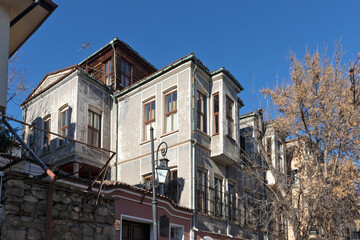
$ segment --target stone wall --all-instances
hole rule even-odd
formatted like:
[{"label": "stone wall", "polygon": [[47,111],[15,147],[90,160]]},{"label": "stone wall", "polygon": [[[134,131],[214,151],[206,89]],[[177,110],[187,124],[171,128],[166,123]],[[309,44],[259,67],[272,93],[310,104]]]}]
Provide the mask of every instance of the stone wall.
[{"label": "stone wall", "polygon": [[[115,239],[115,228],[114,224],[115,220],[114,215],[115,211],[114,200],[101,197],[95,212],[93,207],[96,199],[96,193],[90,193],[86,191],[75,189],[66,184],[57,182],[55,188],[53,196],[52,211],[53,215],[52,220],[52,239],[84,239],[88,240],[97,239]],[[36,179],[31,179],[23,175],[9,173],[5,175],[3,183],[2,202],[4,207],[1,230],[1,239],[14,240],[30,239],[35,240],[45,239],[46,212],[47,204],[47,198],[50,181],[44,181]]]}]

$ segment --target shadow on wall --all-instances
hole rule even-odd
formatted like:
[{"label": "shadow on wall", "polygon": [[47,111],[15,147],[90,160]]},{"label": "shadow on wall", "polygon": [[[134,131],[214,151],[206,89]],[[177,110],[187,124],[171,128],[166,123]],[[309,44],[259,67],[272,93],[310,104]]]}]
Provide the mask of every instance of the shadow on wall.
[{"label": "shadow on wall", "polygon": [[[165,193],[164,195],[167,197],[168,197],[174,201],[175,203],[179,203],[180,201],[181,195],[184,188],[184,184],[185,182],[184,178],[177,178],[176,180],[168,181],[167,182],[165,185],[164,189]],[[151,185],[149,185],[146,183],[140,183],[134,186],[141,188],[151,191],[152,191]],[[159,193],[160,189],[159,185],[158,187],[157,185],[157,193]]]}]

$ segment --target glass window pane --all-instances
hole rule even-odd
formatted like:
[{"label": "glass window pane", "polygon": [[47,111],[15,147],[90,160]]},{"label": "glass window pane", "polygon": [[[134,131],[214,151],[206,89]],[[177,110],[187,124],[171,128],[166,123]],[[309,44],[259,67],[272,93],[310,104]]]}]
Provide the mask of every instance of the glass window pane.
[{"label": "glass window pane", "polygon": [[95,131],[93,131],[93,145],[95,146],[99,146],[99,133]]},{"label": "glass window pane", "polygon": [[145,107],[145,114],[144,112],[145,116],[145,121],[149,121],[150,111],[150,104],[146,104]]},{"label": "glass window pane", "polygon": [[171,130],[171,115],[167,116],[166,117],[166,132],[170,132]]},{"label": "glass window pane", "polygon": [[145,127],[145,131],[144,136],[145,134],[145,140],[149,140],[150,138],[150,124],[146,124]]},{"label": "glass window pane", "polygon": [[97,129],[99,129],[99,116],[96,114],[94,114],[94,126],[93,127]]},{"label": "glass window pane", "polygon": [[92,144],[92,130],[88,128],[88,144]]},{"label": "glass window pane", "polygon": [[130,65],[128,64],[126,64],[126,75],[130,76]]},{"label": "glass window pane", "polygon": [[151,105],[151,119],[155,119],[155,102],[152,102]]},{"label": "glass window pane", "polygon": [[219,131],[219,117],[217,114],[214,119],[215,123],[214,129],[215,133],[218,133]]},{"label": "glass window pane", "polygon": [[170,107],[171,101],[171,94],[170,94],[166,96],[165,99],[165,113],[167,113],[171,111],[170,109],[172,108]]},{"label": "glass window pane", "polygon": [[124,61],[121,61],[121,72],[123,72],[124,74],[125,70],[125,65]]},{"label": "glass window pane", "polygon": [[172,110],[176,110],[177,108],[177,92],[175,92],[171,95],[173,95],[173,105],[172,108],[173,106]]},{"label": "glass window pane", "polygon": [[214,113],[218,113],[219,111],[219,95],[215,95],[214,98]]},{"label": "glass window pane", "polygon": [[177,112],[173,114],[173,130],[177,130],[178,129],[178,125]]}]

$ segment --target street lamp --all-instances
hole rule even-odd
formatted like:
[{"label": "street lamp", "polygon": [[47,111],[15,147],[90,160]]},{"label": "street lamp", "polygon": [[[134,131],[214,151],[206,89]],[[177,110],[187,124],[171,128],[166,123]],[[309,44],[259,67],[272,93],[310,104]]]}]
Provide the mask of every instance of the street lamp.
[{"label": "street lamp", "polygon": [[[167,152],[167,145],[165,142],[161,142],[158,147],[157,149],[156,156],[156,160],[155,162],[154,149],[154,141],[153,132],[154,130],[151,126],[150,130],[151,142],[151,147],[152,169],[152,188],[153,196],[152,200],[153,222],[153,236],[154,240],[158,240],[158,229],[157,208],[156,190],[155,183],[155,168],[156,166],[157,178],[158,176],[157,182],[162,185],[161,186],[161,190],[162,188],[161,194],[164,194],[163,187],[164,184],[166,180],[169,170],[168,166],[168,162],[169,160],[165,158],[165,156]],[[161,150],[161,154],[163,157],[162,159],[158,160],[158,153],[161,146],[161,145],[165,145],[165,148]],[[160,160],[160,164],[159,166],[159,162]]]}]

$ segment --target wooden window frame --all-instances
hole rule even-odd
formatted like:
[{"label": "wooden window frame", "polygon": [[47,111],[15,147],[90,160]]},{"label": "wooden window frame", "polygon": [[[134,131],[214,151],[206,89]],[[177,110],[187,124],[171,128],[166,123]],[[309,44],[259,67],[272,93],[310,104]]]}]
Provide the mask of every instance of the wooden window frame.
[{"label": "wooden window frame", "polygon": [[234,139],[234,125],[233,112],[234,102],[230,97],[226,96],[226,124],[226,132],[227,136],[233,139]]},{"label": "wooden window frame", "polygon": [[88,115],[91,111],[92,115],[93,113],[92,118],[92,125],[94,125],[94,120],[95,115],[99,116],[99,129],[97,129],[93,126],[90,126],[88,121],[88,134],[89,134],[89,130],[93,132],[97,132],[98,134],[98,146],[94,145],[94,134],[92,134],[91,141],[90,143],[89,140],[89,135],[88,137],[88,144],[89,144],[96,147],[101,147],[101,118],[101,114],[98,113],[90,109],[88,109]]},{"label": "wooden window frame", "polygon": [[266,137],[266,153],[268,156],[271,161],[272,159],[272,137]]},{"label": "wooden window frame", "polygon": [[[198,177],[196,183],[197,181],[197,190],[196,207],[197,211],[202,213],[207,214],[208,212],[208,172],[202,169],[198,169],[197,172]],[[203,180],[204,184],[200,184]]]},{"label": "wooden window frame", "polygon": [[104,82],[107,86],[111,86],[112,84],[112,68],[113,62],[112,64],[112,60],[111,58],[107,60],[104,63]]},{"label": "wooden window frame", "polygon": [[[126,88],[130,86],[132,82],[131,75],[132,77],[132,64],[128,61],[123,58],[120,61],[120,83],[122,87]],[[126,65],[128,65],[130,70],[129,71],[129,75],[126,74]],[[125,81],[125,79],[123,83],[123,76],[125,77],[124,79],[128,78],[128,85],[126,85]],[[122,70],[122,65],[123,63],[125,67],[125,71]]]},{"label": "wooden window frame", "polygon": [[[177,90],[174,90],[164,95],[164,130],[165,133],[168,133],[168,131],[165,130],[167,129],[166,122],[166,118],[169,116],[171,116],[171,127],[169,132],[171,132],[177,130],[175,129],[174,128],[174,114],[178,113],[177,112],[177,102],[178,96],[176,96],[176,109],[172,109],[173,107],[173,97],[176,92],[177,95]],[[171,95],[170,106],[169,112],[166,112],[166,97],[168,96]]]},{"label": "wooden window frame", "polygon": [[[146,125],[149,124],[150,124],[150,127],[154,127],[153,125],[155,124],[156,120],[156,102],[157,101],[153,100],[152,101],[144,103],[144,120],[143,126],[144,134],[143,140],[145,141],[150,139],[151,137],[149,132],[149,139],[146,138],[147,134],[146,133]],[[145,120],[146,118],[146,107],[148,104],[150,108],[148,119],[149,117],[149,120],[147,121]],[[152,104],[153,102],[154,104],[154,118],[151,118]]]},{"label": "wooden window frame", "polygon": [[[236,184],[232,182],[228,182],[228,207],[229,213],[228,211],[229,220],[232,221],[236,221]],[[232,186],[232,193],[230,190],[230,186]]]},{"label": "wooden window frame", "polygon": [[[214,177],[214,216],[217,217],[223,217],[223,179],[218,177]],[[220,195],[218,198],[218,193],[220,193]],[[218,183],[220,183],[220,188],[218,184]]]},{"label": "wooden window frame", "polygon": [[50,151],[51,143],[51,134],[49,133],[50,132],[51,127],[51,119],[52,118],[48,117],[44,119],[44,130],[45,130],[49,131],[49,132],[45,132],[44,131],[43,146],[43,152],[46,153]]},{"label": "wooden window frame", "polygon": [[[219,115],[220,109],[220,101],[219,92],[213,94],[213,135],[215,135],[219,134],[220,130],[219,128],[220,126],[220,119]],[[218,101],[218,110],[219,111],[215,112],[215,97],[217,97]],[[218,119],[217,124],[216,123],[216,118]],[[217,132],[216,130],[217,128]]]},{"label": "wooden window frame", "polygon": [[206,95],[201,92],[198,89],[197,94],[197,130],[204,132],[202,133],[207,133],[207,99]]},{"label": "wooden window frame", "polygon": [[[152,191],[152,176],[151,174],[149,175],[143,176],[144,188],[144,189]],[[146,184],[148,178],[150,183],[149,188],[146,187]]]},{"label": "wooden window frame", "polygon": [[[69,114],[68,108],[61,110],[60,113],[60,135],[66,137],[68,137],[68,112]],[[60,138],[59,142],[59,146],[62,146],[68,143],[68,139],[64,139]],[[65,123],[63,123],[63,119],[62,115],[65,114]]]}]

